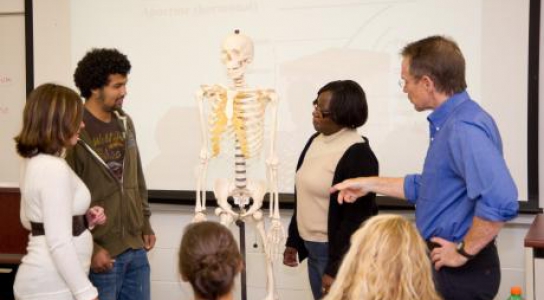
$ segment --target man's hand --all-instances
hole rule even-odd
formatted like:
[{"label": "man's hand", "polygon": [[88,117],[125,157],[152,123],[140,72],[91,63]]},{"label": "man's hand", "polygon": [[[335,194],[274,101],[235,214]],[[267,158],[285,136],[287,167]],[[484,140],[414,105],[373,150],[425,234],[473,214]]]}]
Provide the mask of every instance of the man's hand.
[{"label": "man's hand", "polygon": [[361,177],[359,178],[348,179],[342,182],[335,185],[330,189],[330,193],[333,193],[339,191],[337,198],[338,203],[342,204],[344,201],[350,203],[355,202],[358,198],[363,196],[371,192],[367,186],[369,178]]},{"label": "man's hand", "polygon": [[334,278],[331,276],[327,274],[324,274],[322,278],[322,292],[323,296],[327,295],[328,294],[331,287],[334,282]]},{"label": "man's hand", "polygon": [[101,225],[105,224],[106,220],[107,219],[103,208],[99,206],[94,206],[90,208],[86,211],[85,217],[86,219],[88,224],[89,230],[91,230],[97,225]]},{"label": "man's hand", "polygon": [[91,268],[93,272],[97,273],[101,273],[106,272],[112,269],[115,261],[116,260],[112,259],[109,253],[106,249],[102,248],[101,248],[95,252],[92,257],[91,262]]},{"label": "man's hand", "polygon": [[156,236],[154,235],[143,235],[144,247],[146,251],[150,251],[153,247],[154,248],[156,240]]},{"label": "man's hand", "polygon": [[436,271],[440,270],[440,268],[444,266],[451,267],[459,267],[465,264],[468,260],[467,258],[458,253],[456,249],[457,245],[454,243],[438,237],[432,237],[431,241],[440,245],[440,246],[433,249],[431,253],[431,260]]},{"label": "man's hand", "polygon": [[286,247],[286,248],[284,252],[283,264],[290,267],[294,267],[298,266],[297,255],[297,250],[294,248],[290,247]]}]

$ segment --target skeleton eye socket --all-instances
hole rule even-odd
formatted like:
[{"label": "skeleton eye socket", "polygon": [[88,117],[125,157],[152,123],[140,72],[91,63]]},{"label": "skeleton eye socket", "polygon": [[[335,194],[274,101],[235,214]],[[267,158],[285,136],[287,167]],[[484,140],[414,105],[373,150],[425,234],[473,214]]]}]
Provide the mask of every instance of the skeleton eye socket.
[{"label": "skeleton eye socket", "polygon": [[221,55],[222,57],[222,61],[239,61],[242,59],[240,53],[240,51],[236,49],[233,49],[229,50],[223,50]]},{"label": "skeleton eye socket", "polygon": [[223,50],[222,52],[221,50],[221,61],[225,62],[226,61],[230,60],[230,56],[229,53]]}]

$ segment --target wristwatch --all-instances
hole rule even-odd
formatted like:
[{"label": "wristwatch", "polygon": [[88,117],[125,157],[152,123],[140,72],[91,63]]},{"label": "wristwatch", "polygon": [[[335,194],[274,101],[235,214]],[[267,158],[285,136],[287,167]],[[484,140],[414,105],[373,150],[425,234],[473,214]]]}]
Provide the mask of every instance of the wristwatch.
[{"label": "wristwatch", "polygon": [[470,254],[465,251],[465,243],[466,242],[462,241],[458,244],[457,245],[456,249],[457,253],[458,253],[463,256],[469,260],[473,259],[476,256]]}]

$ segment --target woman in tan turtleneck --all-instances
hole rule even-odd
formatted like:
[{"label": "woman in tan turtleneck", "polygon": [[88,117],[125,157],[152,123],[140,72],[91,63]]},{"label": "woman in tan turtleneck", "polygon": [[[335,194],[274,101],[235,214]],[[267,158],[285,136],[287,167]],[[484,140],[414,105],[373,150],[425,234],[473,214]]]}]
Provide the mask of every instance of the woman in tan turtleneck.
[{"label": "woman in tan turtleneck", "polygon": [[308,257],[308,270],[311,288],[315,299],[320,299],[328,290],[334,280],[343,256],[348,250],[352,233],[356,231],[362,222],[378,213],[374,194],[369,194],[358,201],[340,206],[336,200],[336,194],[330,194],[329,190],[331,186],[348,178],[378,175],[378,162],[369,145],[368,140],[357,133],[357,128],[366,123],[368,110],[365,93],[358,83],[350,80],[332,81],[320,89],[316,100],[314,100],[313,123],[316,133],[311,136],[300,157],[297,166],[295,194],[295,210],[289,228],[289,234],[284,255],[284,264],[290,266],[298,266],[297,257],[302,260]]}]

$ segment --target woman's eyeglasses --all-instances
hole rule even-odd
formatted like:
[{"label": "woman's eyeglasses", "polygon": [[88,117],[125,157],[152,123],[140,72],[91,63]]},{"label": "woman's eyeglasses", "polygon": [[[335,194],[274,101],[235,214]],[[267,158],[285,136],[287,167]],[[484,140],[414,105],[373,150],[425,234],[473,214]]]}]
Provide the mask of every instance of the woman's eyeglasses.
[{"label": "woman's eyeglasses", "polygon": [[322,118],[326,118],[330,116],[331,114],[331,112],[326,110],[322,110],[318,107],[317,100],[314,100],[312,104],[313,104],[314,111],[316,112],[317,116],[317,117]]}]

